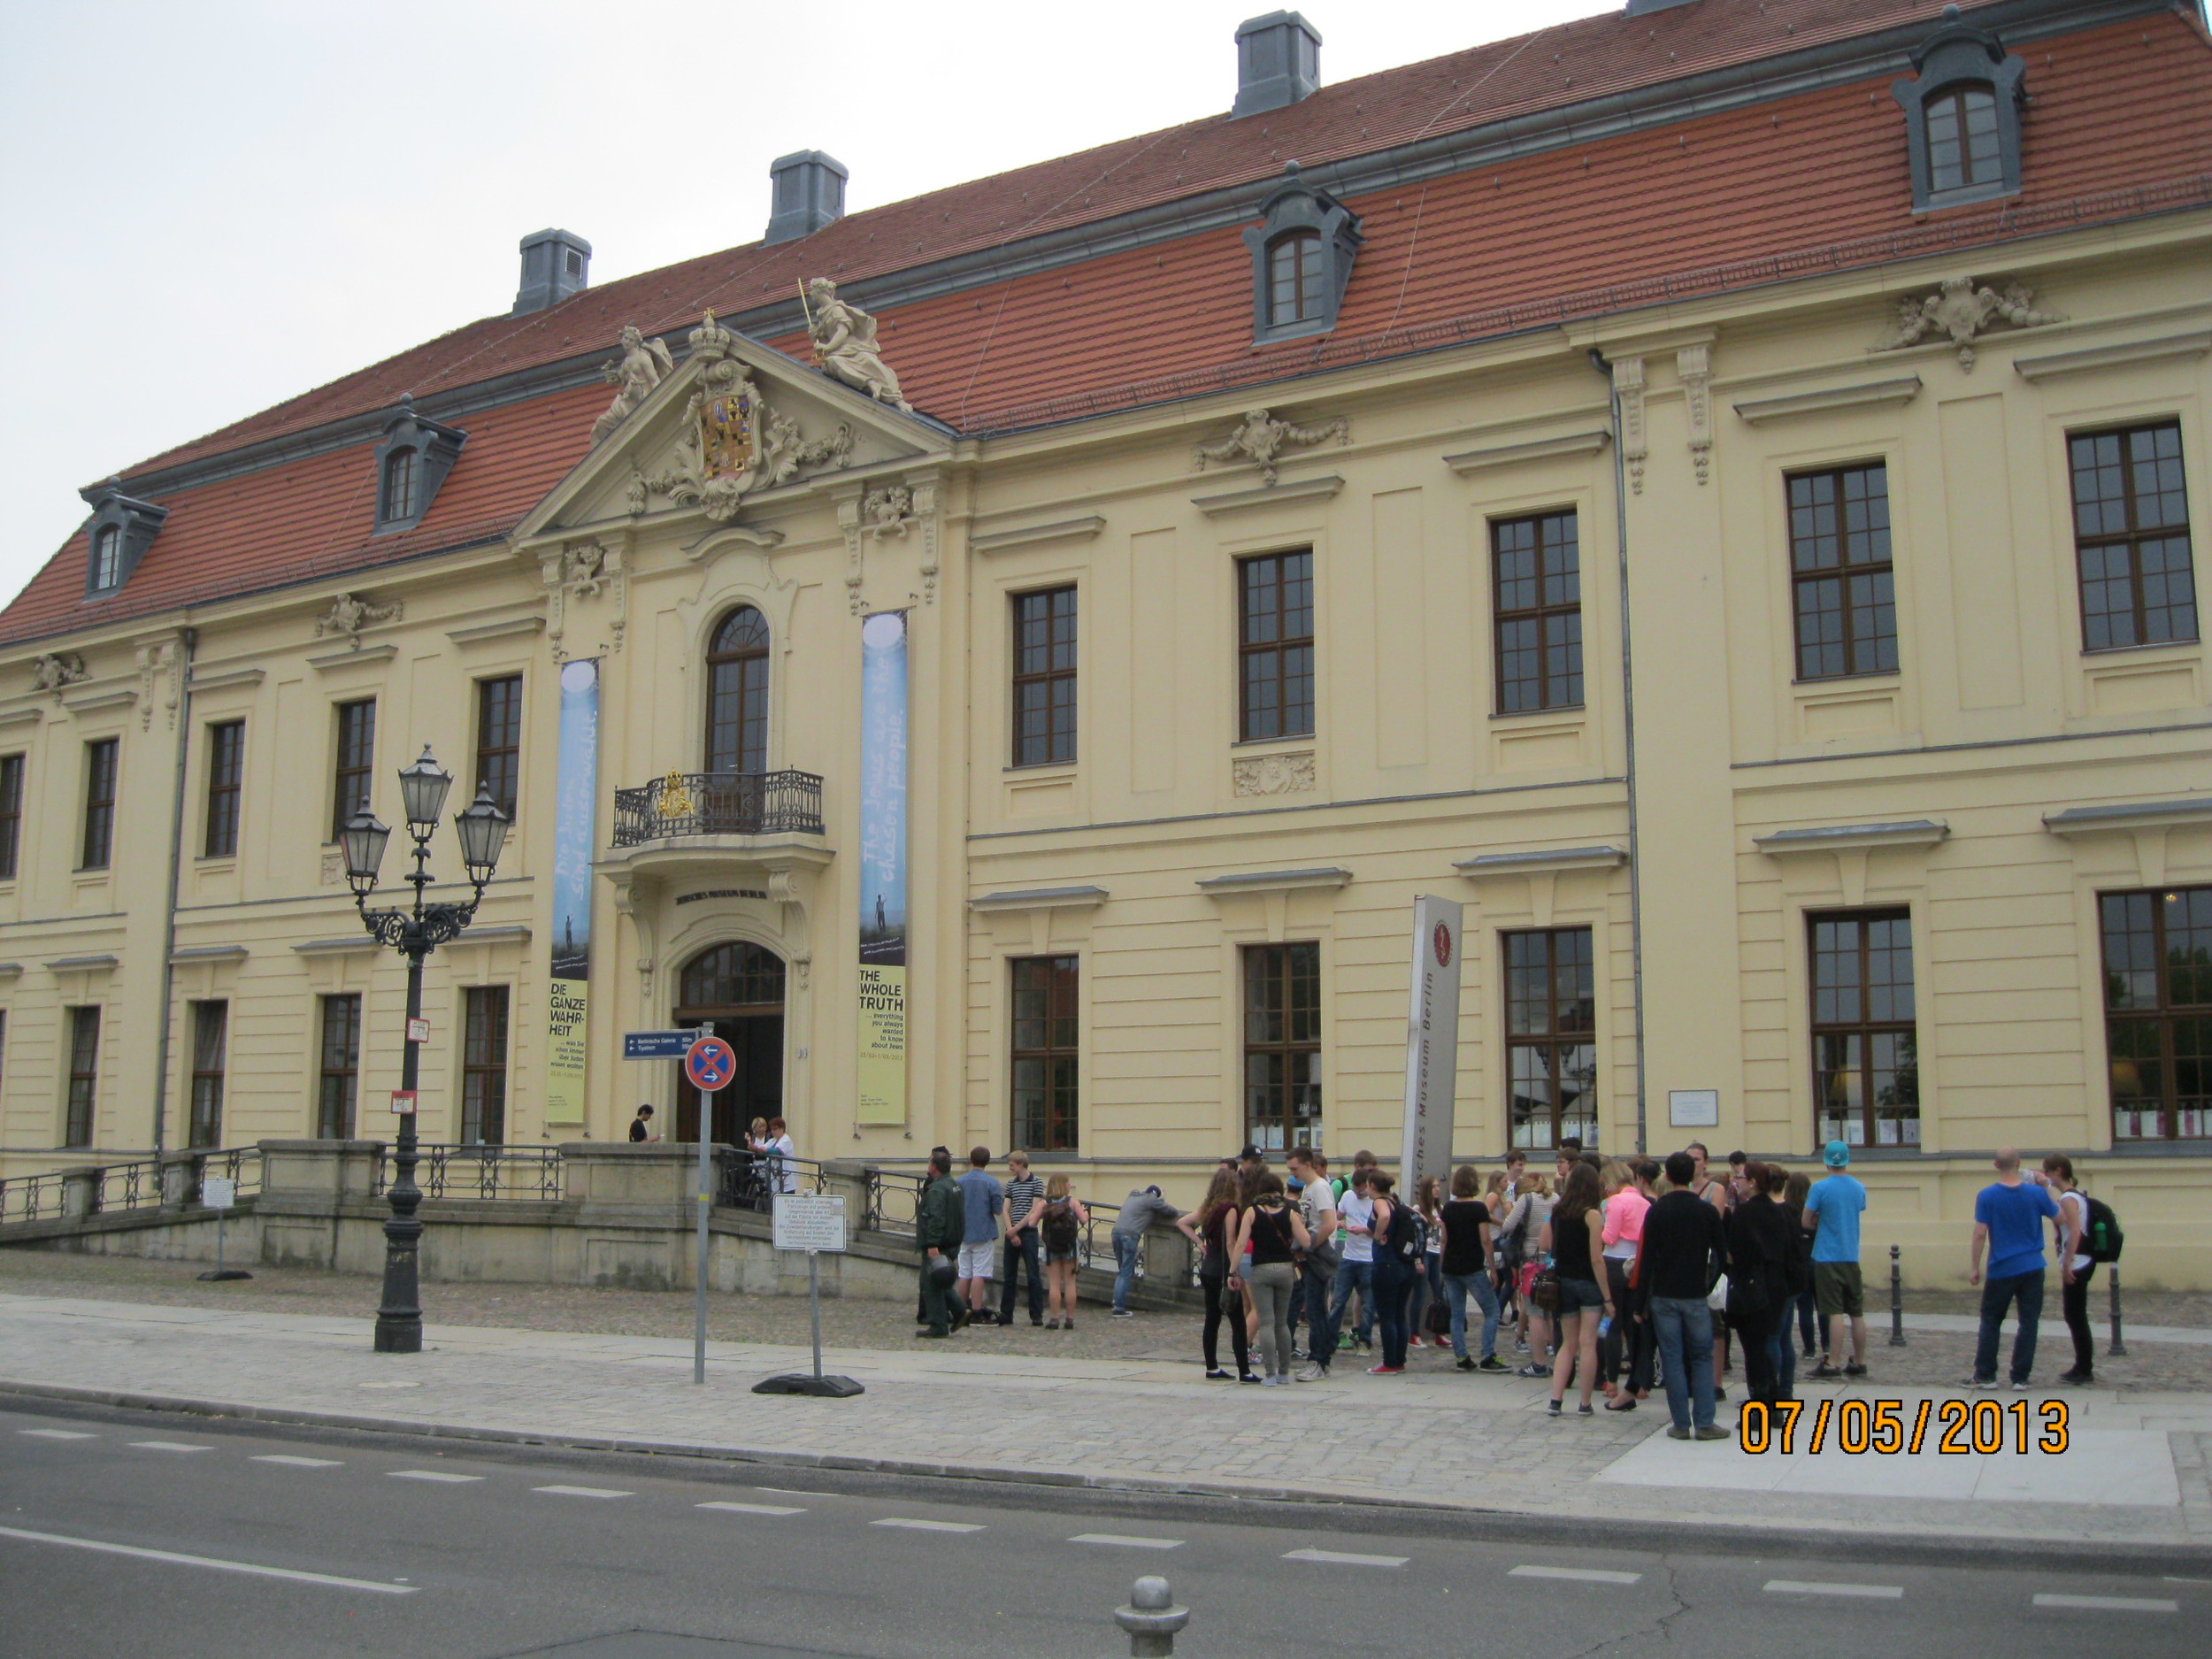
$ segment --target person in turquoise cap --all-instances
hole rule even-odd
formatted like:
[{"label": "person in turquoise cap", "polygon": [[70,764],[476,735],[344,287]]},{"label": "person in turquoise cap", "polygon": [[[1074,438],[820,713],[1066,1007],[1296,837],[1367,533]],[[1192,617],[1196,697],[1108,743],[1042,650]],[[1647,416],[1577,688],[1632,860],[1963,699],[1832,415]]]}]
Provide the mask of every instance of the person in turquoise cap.
[{"label": "person in turquoise cap", "polygon": [[[1821,1319],[1824,1350],[1812,1378],[1865,1377],[1866,1331],[1861,1260],[1860,1220],[1868,1202],[1865,1187],[1847,1171],[1851,1150],[1841,1140],[1831,1140],[1824,1150],[1824,1163],[1829,1173],[1809,1189],[1803,1209],[1803,1225],[1814,1234],[1811,1259],[1816,1308]],[[1848,1318],[1849,1359],[1839,1370],[1831,1357],[1843,1351],[1836,1324],[1839,1317]]]}]

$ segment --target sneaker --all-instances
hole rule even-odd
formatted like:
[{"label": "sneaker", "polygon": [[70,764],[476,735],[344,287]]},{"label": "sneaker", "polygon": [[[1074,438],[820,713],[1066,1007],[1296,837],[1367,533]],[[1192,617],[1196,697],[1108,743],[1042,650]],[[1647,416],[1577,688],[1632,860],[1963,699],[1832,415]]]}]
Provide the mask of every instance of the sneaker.
[{"label": "sneaker", "polygon": [[1248,1385],[1268,1383],[1271,1379],[1265,1374],[1256,1372],[1248,1372],[1239,1379],[1241,1383]]},{"label": "sneaker", "polygon": [[2093,1373],[2075,1369],[2062,1373],[2058,1379],[2061,1383],[2071,1386],[2088,1386],[2093,1384],[2094,1379]]},{"label": "sneaker", "polygon": [[1358,1352],[1363,1356],[1371,1355],[1373,1351],[1371,1340],[1364,1337],[1361,1337],[1357,1339]]},{"label": "sneaker", "polygon": [[1131,1318],[1136,1317],[1130,1309],[1116,1307],[1110,1310],[1110,1317],[1117,1318]]},{"label": "sneaker", "polygon": [[1585,1417],[1589,1417],[1594,1415],[1594,1408],[1591,1402],[1585,1401],[1577,1407],[1577,1415]]},{"label": "sneaker", "polygon": [[1471,1368],[1480,1374],[1500,1375],[1509,1374],[1511,1369],[1494,1356],[1485,1356]]},{"label": "sneaker", "polygon": [[1063,1321],[1061,1328],[1067,1331],[1072,1331],[1075,1327],[1076,1321],[1070,1316]]},{"label": "sneaker", "polygon": [[1847,1378],[1865,1378],[1868,1374],[1868,1368],[1863,1363],[1853,1362],[1846,1364],[1842,1373]]},{"label": "sneaker", "polygon": [[1460,1357],[1455,1363],[1455,1369],[1462,1372],[1472,1372],[1477,1369],[1475,1362],[1471,1357]]},{"label": "sneaker", "polygon": [[1206,1379],[1214,1380],[1234,1380],[1235,1374],[1226,1370],[1216,1367],[1204,1372]]},{"label": "sneaker", "polygon": [[1349,1333],[1340,1333],[1337,1345],[1337,1352],[1351,1352],[1356,1350],[1356,1343],[1355,1337]]},{"label": "sneaker", "polygon": [[1420,1349],[1426,1346],[1424,1338],[1419,1335],[1413,1335],[1409,1338],[1408,1345],[1409,1349]]},{"label": "sneaker", "polygon": [[1994,1378],[1985,1379],[1970,1376],[1959,1386],[1963,1387],[1984,1391],[1995,1391],[2001,1386]]},{"label": "sneaker", "polygon": [[1296,1380],[1300,1382],[1310,1383],[1325,1379],[1328,1373],[1326,1367],[1310,1363],[1296,1373]]},{"label": "sneaker", "polygon": [[1061,1320],[1056,1317],[1046,1322],[1044,1328],[1056,1331],[1061,1328]]},{"label": "sneaker", "polygon": [[1539,1379],[1546,1377],[1550,1373],[1548,1368],[1532,1362],[1521,1367],[1512,1374],[1527,1379]]},{"label": "sneaker", "polygon": [[1715,1390],[1715,1398],[1717,1402],[1725,1402],[1727,1398],[1727,1393],[1725,1387],[1717,1386]]},{"label": "sneaker", "polygon": [[1517,1338],[1512,1344],[1514,1351],[1520,1353],[1525,1353],[1529,1351],[1529,1345],[1525,1339]]},{"label": "sneaker", "polygon": [[1692,1438],[1692,1431],[1687,1428],[1670,1425],[1666,1432],[1668,1438],[1688,1442]]},{"label": "sneaker", "polygon": [[2026,1394],[2031,1392],[2031,1386],[2029,1382],[2024,1380],[2016,1380],[2010,1384],[2011,1391],[2017,1394]]},{"label": "sneaker", "polygon": [[1557,1419],[1563,1416],[1563,1402],[1557,1399],[1554,1399],[1548,1402],[1547,1414],[1549,1418]]},{"label": "sneaker", "polygon": [[1402,1374],[1405,1368],[1402,1366],[1393,1366],[1386,1363],[1379,1363],[1368,1369],[1368,1374],[1381,1376]]},{"label": "sneaker", "polygon": [[1033,1317],[1029,1321],[1033,1328],[1040,1328],[1044,1326],[1045,1321],[1040,1317]]},{"label": "sneaker", "polygon": [[1844,1371],[1838,1368],[1824,1357],[1809,1373],[1812,1378],[1821,1379],[1832,1379],[1839,1378],[1847,1374]]},{"label": "sneaker", "polygon": [[1732,1436],[1729,1431],[1716,1425],[1708,1425],[1694,1429],[1693,1436],[1695,1440],[1706,1441],[1729,1440]]}]

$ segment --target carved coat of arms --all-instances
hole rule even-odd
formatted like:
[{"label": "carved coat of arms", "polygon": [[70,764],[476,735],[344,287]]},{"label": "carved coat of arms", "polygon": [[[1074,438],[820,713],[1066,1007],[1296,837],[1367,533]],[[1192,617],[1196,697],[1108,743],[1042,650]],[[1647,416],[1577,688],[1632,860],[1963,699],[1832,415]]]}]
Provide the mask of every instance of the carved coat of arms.
[{"label": "carved coat of arms", "polygon": [[759,395],[749,379],[740,379],[733,387],[703,396],[698,411],[699,442],[703,474],[710,480],[750,475],[758,465],[762,411]]}]

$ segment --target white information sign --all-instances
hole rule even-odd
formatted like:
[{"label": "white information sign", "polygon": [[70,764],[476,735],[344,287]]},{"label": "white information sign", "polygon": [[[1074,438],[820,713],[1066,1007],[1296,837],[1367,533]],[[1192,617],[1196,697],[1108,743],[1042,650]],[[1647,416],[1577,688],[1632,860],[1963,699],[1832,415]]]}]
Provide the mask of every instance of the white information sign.
[{"label": "white information sign", "polygon": [[1671,1090],[1668,1096],[1670,1125],[1673,1127],[1717,1127],[1719,1119],[1719,1095],[1717,1090]]},{"label": "white information sign", "polygon": [[846,1202],[844,1196],[790,1193],[775,1196],[772,1214],[773,1246],[777,1250],[842,1252],[847,1249]]},{"label": "white information sign", "polygon": [[234,1206],[236,1192],[236,1181],[228,1178],[208,1176],[203,1178],[201,1188],[201,1202],[204,1206],[219,1210],[227,1210]]},{"label": "white information sign", "polygon": [[1462,903],[1433,896],[1418,896],[1414,906],[1403,1135],[1398,1190],[1409,1200],[1422,1178],[1448,1175],[1454,1135],[1456,1053],[1460,1014]]},{"label": "white information sign", "polygon": [[426,1018],[410,1018],[406,1023],[406,1041],[421,1045],[430,1041],[430,1023]]}]

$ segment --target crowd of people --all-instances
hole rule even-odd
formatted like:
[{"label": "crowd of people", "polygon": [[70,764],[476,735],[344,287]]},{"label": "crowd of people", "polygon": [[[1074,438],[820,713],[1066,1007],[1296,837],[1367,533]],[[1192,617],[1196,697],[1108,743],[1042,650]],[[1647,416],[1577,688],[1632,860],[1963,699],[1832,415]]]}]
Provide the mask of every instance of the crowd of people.
[{"label": "crowd of people", "polygon": [[[1370,1151],[1338,1177],[1318,1148],[1293,1147],[1279,1172],[1255,1146],[1217,1167],[1202,1202],[1186,1214],[1147,1186],[1122,1201],[1112,1231],[1116,1270],[1110,1317],[1127,1318],[1144,1234],[1156,1225],[1178,1229],[1197,1251],[1205,1377],[1275,1388],[1325,1379],[1341,1358],[1379,1378],[1403,1374],[1413,1349],[1448,1350],[1458,1371],[1548,1380],[1548,1413],[1631,1412],[1662,1390],[1675,1439],[1727,1439],[1715,1415],[1739,1359],[1743,1399],[1771,1404],[1793,1398],[1801,1360],[1813,1379],[1863,1379],[1869,1371],[1860,1226],[1869,1199],[1843,1141],[1826,1144],[1818,1177],[1735,1152],[1718,1171],[1700,1142],[1660,1159],[1603,1157],[1568,1138],[1544,1172],[1517,1150],[1488,1174],[1467,1163],[1406,1193]],[[918,1208],[924,1335],[941,1339],[968,1325],[1013,1325],[1025,1278],[1031,1325],[1071,1330],[1087,1212],[1064,1173],[1040,1181],[1020,1151],[1008,1156],[1006,1181],[991,1174],[989,1148],[975,1147],[956,1179],[949,1150],[936,1148]],[[1985,1286],[1972,1387],[1994,1387],[2002,1320],[2016,1317],[2010,1385],[2024,1390],[2032,1369],[2044,1285],[2044,1225],[2049,1224],[2076,1363],[2062,1381],[2094,1379],[2086,1288],[2105,1243],[2116,1253],[2116,1219],[2078,1189],[2070,1159],[2055,1153],[2032,1175],[2006,1148],[1976,1206],[1969,1282]]]}]

